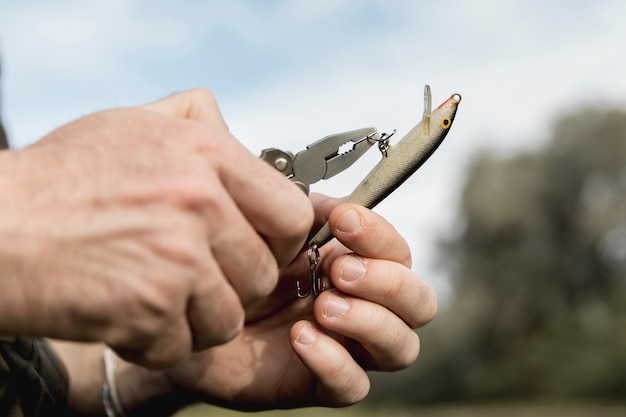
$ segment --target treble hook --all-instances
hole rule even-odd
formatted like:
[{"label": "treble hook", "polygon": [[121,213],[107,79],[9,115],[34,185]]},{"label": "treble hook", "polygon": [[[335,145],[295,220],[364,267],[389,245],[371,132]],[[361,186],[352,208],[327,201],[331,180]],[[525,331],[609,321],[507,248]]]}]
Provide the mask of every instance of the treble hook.
[{"label": "treble hook", "polygon": [[300,280],[296,280],[297,298],[305,298],[309,296],[312,292],[315,296],[319,296],[325,289],[325,286],[323,282],[321,277],[317,275],[317,266],[320,260],[320,256],[319,249],[317,245],[313,244],[308,249],[307,255],[309,262],[311,278],[311,288],[304,293],[301,286]]},{"label": "treble hook", "polygon": [[396,129],[394,129],[392,133],[388,134],[383,132],[379,140],[378,138],[378,146],[379,150],[384,157],[386,158],[387,156],[387,152],[390,146],[389,141],[390,138],[396,133]]}]

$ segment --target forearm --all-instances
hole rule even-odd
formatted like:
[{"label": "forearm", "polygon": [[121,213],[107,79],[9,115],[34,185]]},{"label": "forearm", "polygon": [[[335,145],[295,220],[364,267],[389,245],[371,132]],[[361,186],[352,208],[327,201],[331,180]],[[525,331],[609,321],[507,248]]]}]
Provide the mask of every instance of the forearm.
[{"label": "forearm", "polygon": [[[192,402],[190,395],[177,392],[161,371],[154,371],[120,360],[114,375],[117,394],[127,416],[139,415],[168,416]],[[69,377],[69,384],[68,405],[71,415],[82,416],[104,416],[105,412],[102,400],[102,391],[105,375],[103,352],[105,348],[102,344],[86,344],[57,341],[52,341],[53,346],[66,367]]]}]

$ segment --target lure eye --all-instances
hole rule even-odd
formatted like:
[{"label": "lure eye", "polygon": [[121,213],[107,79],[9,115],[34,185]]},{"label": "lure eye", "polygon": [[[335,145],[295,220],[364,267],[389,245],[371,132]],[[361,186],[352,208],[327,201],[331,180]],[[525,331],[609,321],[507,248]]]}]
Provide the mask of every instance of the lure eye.
[{"label": "lure eye", "polygon": [[444,129],[448,129],[451,125],[451,119],[447,117],[445,117],[440,120],[440,126]]}]

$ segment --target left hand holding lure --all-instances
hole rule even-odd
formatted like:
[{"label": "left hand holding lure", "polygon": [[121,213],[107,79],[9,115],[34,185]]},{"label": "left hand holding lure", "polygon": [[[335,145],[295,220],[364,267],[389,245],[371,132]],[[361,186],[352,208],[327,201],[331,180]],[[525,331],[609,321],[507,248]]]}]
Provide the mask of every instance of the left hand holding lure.
[{"label": "left hand holding lure", "polygon": [[[389,145],[389,134],[379,134],[373,127],[329,136],[311,145],[294,157],[291,153],[271,148],[263,151],[261,157],[281,171],[308,193],[309,185],[321,179],[327,179],[350,166],[374,143],[378,143],[383,156],[381,160],[343,202],[355,203],[371,209],[389,195],[419,169],[440,145],[452,126],[461,96],[455,93],[433,111],[430,87],[426,85],[424,91],[424,110],[422,120],[413,128],[394,146]],[[319,260],[319,249],[334,237],[327,222],[310,240],[308,254],[311,271],[311,289],[303,292],[299,280],[297,284],[297,295],[301,298],[307,297],[311,292],[316,296],[326,289],[316,271]],[[351,144],[350,150],[344,151],[346,144]]]}]

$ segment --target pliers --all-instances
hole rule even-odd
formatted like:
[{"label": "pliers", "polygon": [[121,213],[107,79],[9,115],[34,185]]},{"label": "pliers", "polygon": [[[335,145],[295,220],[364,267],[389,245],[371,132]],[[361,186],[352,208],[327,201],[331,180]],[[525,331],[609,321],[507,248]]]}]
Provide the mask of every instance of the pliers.
[{"label": "pliers", "polygon": [[305,149],[295,154],[275,148],[269,148],[262,150],[260,157],[286,176],[308,194],[310,189],[310,185],[322,179],[328,179],[341,172],[353,164],[374,144],[379,143],[386,135],[380,134],[375,127],[369,127],[327,136],[309,145]]},{"label": "pliers", "polygon": [[[295,154],[275,148],[267,148],[261,151],[260,157],[282,173],[309,195],[310,185],[322,179],[330,178],[346,169],[354,163],[370,149],[372,145],[377,144],[380,150],[384,152],[383,148],[388,145],[388,138],[393,134],[379,133],[375,127],[368,127],[327,136],[309,145],[303,150]],[[321,290],[321,285],[316,276],[316,269],[319,258],[319,252],[316,246],[314,250],[309,249],[308,255],[311,268],[312,281],[315,286],[314,292],[317,296]],[[309,293],[302,291],[299,279],[296,284],[297,296],[304,299]]]}]

